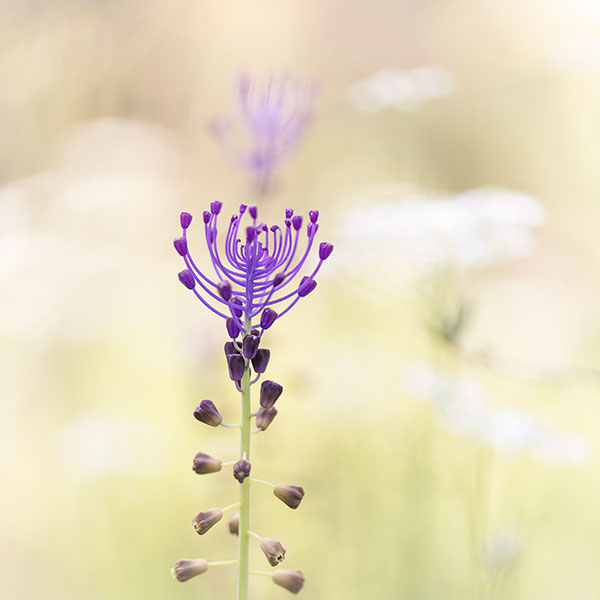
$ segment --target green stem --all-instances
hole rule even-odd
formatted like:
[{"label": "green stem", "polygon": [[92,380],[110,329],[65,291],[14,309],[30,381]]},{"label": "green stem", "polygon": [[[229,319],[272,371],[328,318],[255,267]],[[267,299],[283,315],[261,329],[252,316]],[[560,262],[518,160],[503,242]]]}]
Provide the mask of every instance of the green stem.
[{"label": "green stem", "polygon": [[[239,545],[239,560],[237,600],[247,600],[248,596],[249,552],[249,540],[248,531],[250,527],[250,481],[247,477],[240,486]],[[251,411],[249,365],[247,366],[241,381],[241,421],[240,425],[241,439],[240,457],[250,461],[250,439]],[[245,328],[248,333],[251,329],[250,320],[246,318]]]}]

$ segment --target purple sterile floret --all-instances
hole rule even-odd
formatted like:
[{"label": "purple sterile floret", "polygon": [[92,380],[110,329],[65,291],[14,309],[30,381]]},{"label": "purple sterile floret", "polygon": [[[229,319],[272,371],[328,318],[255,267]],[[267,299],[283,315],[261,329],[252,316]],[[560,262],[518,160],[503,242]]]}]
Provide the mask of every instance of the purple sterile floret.
[{"label": "purple sterile floret", "polygon": [[257,218],[257,206],[254,205],[249,207],[249,213],[252,218],[255,219]]},{"label": "purple sterile floret", "polygon": [[191,214],[187,212],[182,212],[180,215],[180,222],[182,229],[187,229],[191,223],[193,218]]},{"label": "purple sterile floret", "polygon": [[240,205],[240,212],[230,219],[221,246],[217,223],[222,203],[212,202],[210,211],[204,213],[206,245],[208,255],[216,276],[212,278],[197,265],[189,251],[188,230],[183,228],[183,235],[175,241],[175,246],[183,258],[186,268],[179,276],[182,283],[194,293],[204,305],[227,321],[227,330],[230,337],[235,339],[240,333],[248,333],[256,318],[262,330],[266,329],[285,314],[303,297],[312,291],[316,285],[315,277],[334,246],[323,242],[318,249],[319,260],[312,271],[302,277],[302,269],[309,258],[314,245],[318,226],[315,222],[317,211],[312,211],[307,229],[307,237],[300,235],[303,220],[300,215],[293,215],[291,209],[286,209],[287,222],[284,228],[276,225],[268,228],[265,223],[255,221],[256,211],[254,206],[246,211],[254,223],[246,226],[242,224],[245,205]]},{"label": "purple sterile floret", "polygon": [[208,211],[204,211],[203,214],[203,222],[206,224],[208,224],[211,218],[211,213]]},{"label": "purple sterile floret", "polygon": [[298,291],[298,297],[306,297],[309,293],[313,291],[317,284],[317,282],[313,279],[309,277],[303,277],[300,285]]},{"label": "purple sterile floret", "polygon": [[310,210],[309,213],[309,218],[311,222],[313,224],[317,222],[319,215],[319,211],[317,210]]},{"label": "purple sterile floret", "polygon": [[322,242],[319,247],[319,256],[320,260],[324,261],[325,260],[329,257],[333,250],[333,244],[326,242]]},{"label": "purple sterile floret", "polygon": [[182,237],[181,237],[174,239],[174,246],[176,250],[180,256],[185,256],[187,253],[187,243],[186,238]]},{"label": "purple sterile floret", "polygon": [[178,276],[180,281],[186,288],[190,289],[194,289],[195,285],[195,280],[193,274],[187,269],[179,272]]},{"label": "purple sterile floret", "polygon": [[211,211],[214,215],[218,215],[219,214],[222,207],[222,203],[219,201],[213,201],[210,205]]},{"label": "purple sterile floret", "polygon": [[222,281],[217,284],[217,286],[220,295],[225,301],[229,301],[232,295],[232,289],[231,284],[227,281]]},{"label": "purple sterile floret", "polygon": [[294,212],[293,209],[289,208],[286,208],[285,211],[285,218],[287,219],[291,219],[291,216],[292,218]]},{"label": "purple sterile floret", "polygon": [[260,321],[260,325],[263,329],[267,329],[274,323],[277,318],[277,312],[268,307],[264,309],[261,315]]}]

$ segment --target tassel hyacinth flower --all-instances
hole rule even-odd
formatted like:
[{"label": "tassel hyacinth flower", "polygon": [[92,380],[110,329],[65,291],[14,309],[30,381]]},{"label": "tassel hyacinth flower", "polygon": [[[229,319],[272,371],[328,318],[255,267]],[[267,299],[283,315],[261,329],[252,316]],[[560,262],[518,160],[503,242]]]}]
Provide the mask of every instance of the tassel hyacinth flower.
[{"label": "tassel hyacinth flower", "polygon": [[[290,209],[286,209],[283,226],[268,226],[257,220],[257,207],[241,205],[238,213],[231,218],[224,239],[223,247],[219,248],[217,223],[222,204],[214,201],[202,215],[208,254],[215,274],[210,276],[198,268],[189,251],[187,233],[193,217],[185,212],[180,215],[182,235],[174,240],[175,248],[187,267],[178,274],[180,282],[195,294],[205,307],[223,319],[229,340],[225,344],[227,371],[241,397],[240,424],[225,424],[214,402],[204,399],[192,413],[197,420],[211,427],[236,427],[240,429],[241,445],[239,458],[225,462],[201,451],[194,456],[193,469],[197,474],[215,473],[230,465],[240,488],[239,501],[226,507],[203,510],[193,519],[193,527],[202,536],[221,520],[226,510],[237,507],[239,511],[230,517],[228,525],[231,533],[238,535],[238,560],[208,562],[203,559],[182,559],[175,564],[174,573],[178,581],[184,581],[207,570],[209,566],[238,565],[237,600],[248,600],[248,574],[265,575],[294,594],[300,591],[305,579],[298,570],[249,571],[249,538],[256,537],[269,564],[275,566],[285,559],[285,550],[280,542],[268,537],[262,537],[250,530],[250,491],[253,483],[271,487],[275,496],[293,510],[298,507],[304,495],[304,489],[298,485],[275,484],[255,478],[250,459],[250,436],[267,430],[277,413],[276,404],[283,392],[283,385],[269,379],[262,381],[254,413],[251,401],[251,388],[267,370],[271,354],[267,348],[260,348],[264,332],[272,326],[303,298],[310,294],[317,286],[315,277],[333,250],[333,244],[321,242],[316,250],[318,261],[312,270],[305,271],[305,265],[314,247],[318,227],[318,211],[310,211],[307,224]],[[242,220],[247,213],[251,222],[242,226]],[[252,418],[256,418],[254,431],[251,426]]]},{"label": "tassel hyacinth flower", "polygon": [[[269,191],[274,173],[295,149],[312,118],[313,110],[317,95],[317,87],[314,83],[297,81],[285,74],[271,76],[264,85],[258,84],[245,74],[238,76],[235,98],[238,115],[237,123],[227,118],[214,118],[210,123],[210,131],[233,161],[252,174],[258,195],[264,195]],[[249,141],[247,148],[239,143],[238,139],[246,137]]]}]

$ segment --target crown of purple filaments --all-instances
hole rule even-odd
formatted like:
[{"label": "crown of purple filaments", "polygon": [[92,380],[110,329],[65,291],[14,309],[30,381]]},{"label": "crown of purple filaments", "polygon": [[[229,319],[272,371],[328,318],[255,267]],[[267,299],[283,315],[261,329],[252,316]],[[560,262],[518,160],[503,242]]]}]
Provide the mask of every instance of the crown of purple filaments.
[{"label": "crown of purple filaments", "polygon": [[[239,213],[232,216],[225,238],[224,255],[220,254],[217,245],[218,230],[217,223],[222,204],[218,202],[212,202],[209,210],[203,213],[207,246],[210,258],[218,280],[214,281],[208,277],[197,267],[188,250],[187,243],[187,230],[193,217],[184,211],[180,217],[183,235],[174,241],[175,248],[184,259],[187,268],[179,273],[179,279],[187,288],[192,290],[204,305],[218,315],[227,320],[227,329],[233,338],[252,325],[252,320],[260,315],[260,330],[268,329],[277,318],[282,317],[303,297],[309,294],[318,285],[314,278],[334,248],[332,244],[323,241],[319,246],[319,262],[311,273],[302,277],[298,283],[297,278],[309,255],[318,229],[318,211],[309,211],[309,221],[306,227],[307,244],[303,255],[293,264],[298,249],[303,220],[299,215],[294,216],[292,209],[286,209],[283,229],[276,225],[270,227],[257,221],[257,206],[240,205]],[[253,223],[242,229],[242,218],[247,209]],[[276,312],[273,307],[282,303],[282,310]],[[288,286],[295,280],[291,291],[287,292]]]}]

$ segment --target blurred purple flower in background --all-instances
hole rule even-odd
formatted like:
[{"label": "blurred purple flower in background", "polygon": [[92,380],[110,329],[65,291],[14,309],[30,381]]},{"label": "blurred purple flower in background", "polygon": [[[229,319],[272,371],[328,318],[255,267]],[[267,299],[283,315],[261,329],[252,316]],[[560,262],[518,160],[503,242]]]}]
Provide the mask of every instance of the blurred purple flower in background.
[{"label": "blurred purple flower in background", "polygon": [[273,174],[289,156],[298,144],[313,115],[313,110],[318,93],[317,85],[313,82],[293,80],[288,74],[271,75],[265,84],[258,83],[246,74],[241,73],[238,78],[235,90],[236,118],[218,117],[213,118],[209,125],[211,132],[221,145],[228,156],[238,165],[250,172],[257,192],[261,196],[266,194],[271,190]]}]

